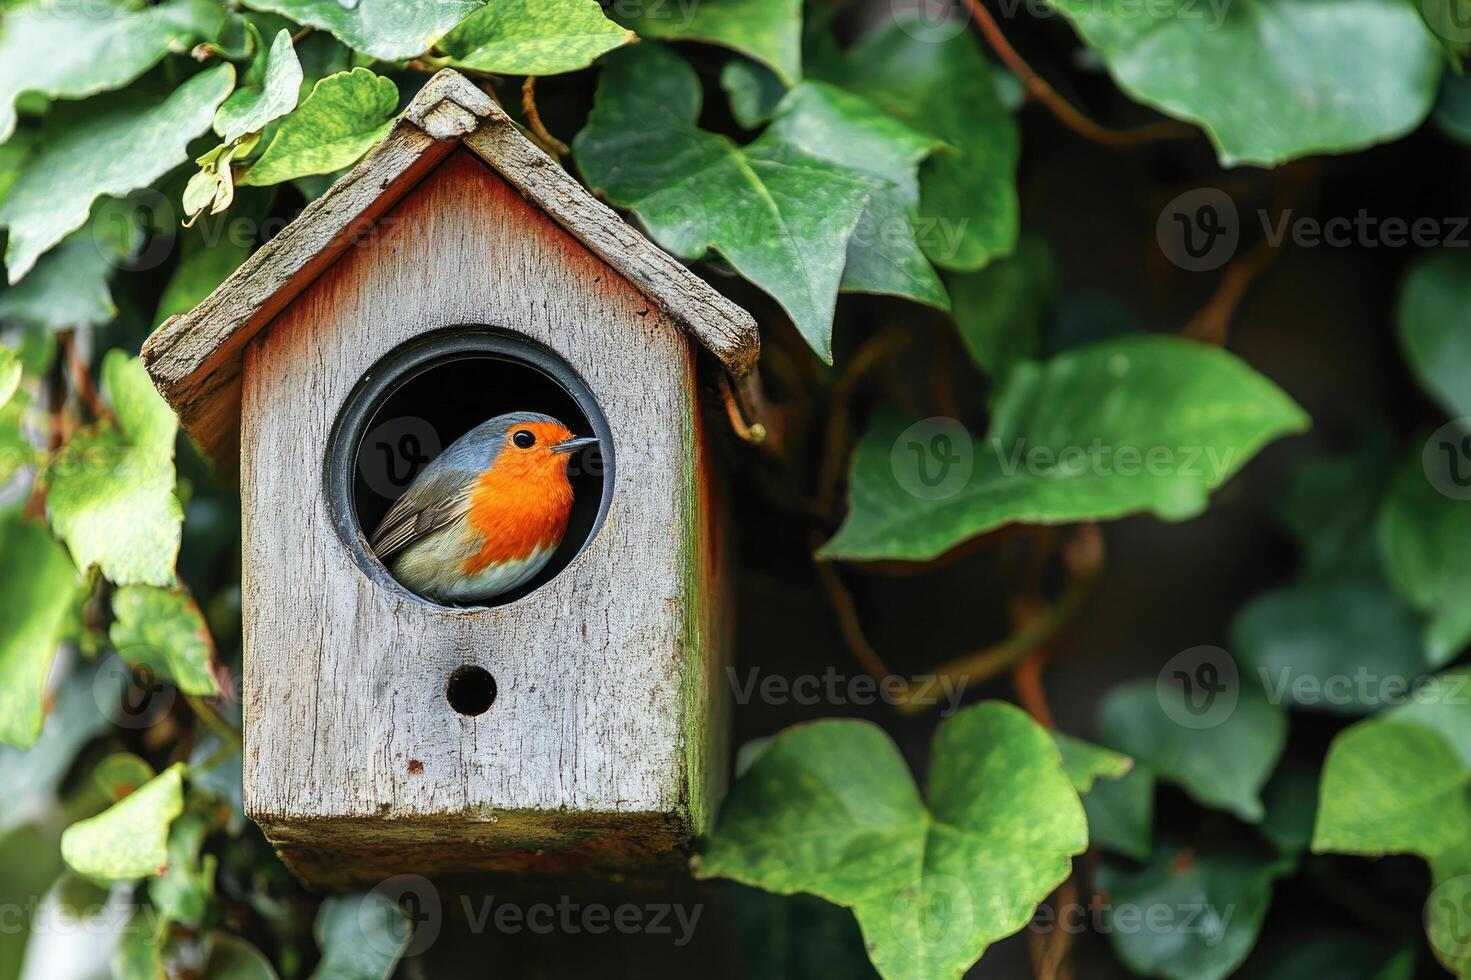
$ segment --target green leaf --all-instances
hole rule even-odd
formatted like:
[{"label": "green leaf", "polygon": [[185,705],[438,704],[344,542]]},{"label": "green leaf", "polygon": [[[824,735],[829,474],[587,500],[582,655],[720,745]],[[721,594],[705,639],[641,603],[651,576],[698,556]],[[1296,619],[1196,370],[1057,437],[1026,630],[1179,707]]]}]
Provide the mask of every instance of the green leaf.
[{"label": "green leaf", "polygon": [[423,55],[451,28],[481,7],[484,0],[359,0],[350,4],[337,0],[250,0],[245,5],[251,9],[278,13],[297,22],[326,30],[353,49],[385,61],[401,61]]},{"label": "green leaf", "polygon": [[1437,957],[1447,968],[1461,976],[1471,975],[1471,948],[1465,943],[1462,911],[1471,874],[1471,705],[1467,690],[1471,677],[1465,670],[1445,674],[1440,686],[1422,692],[1419,698],[1378,717],[1362,721],[1339,734],[1330,745],[1324,765],[1312,847],[1315,852],[1338,852],[1376,857],[1399,853],[1415,854],[1429,861],[1434,892],[1426,907],[1429,937]]},{"label": "green leaf", "polygon": [[79,99],[128,85],[172,51],[185,51],[197,40],[213,37],[223,23],[223,10],[208,0],[175,0],[155,6],[140,7],[129,3],[104,0],[83,4],[45,0],[6,12],[0,32],[0,144],[10,137],[16,125],[14,102],[24,92],[40,93],[48,99]]},{"label": "green leaf", "polygon": [[210,954],[204,969],[202,980],[279,980],[269,960],[249,942],[219,931],[210,934]]},{"label": "green leaf", "polygon": [[398,99],[395,83],[362,67],[323,78],[298,108],[280,122],[269,145],[237,181],[241,186],[278,184],[301,176],[333,172],[350,165],[383,139],[391,127]]},{"label": "green leaf", "polygon": [[1276,771],[1262,793],[1266,814],[1257,828],[1280,854],[1294,857],[1307,850],[1311,843],[1316,813],[1319,775],[1315,770],[1285,764]]},{"label": "green leaf", "polygon": [[132,664],[149,666],[188,695],[213,696],[220,692],[212,668],[214,644],[199,608],[187,591],[141,586],[119,588],[113,595],[112,606],[115,619],[110,631],[111,642],[121,656]]},{"label": "green leaf", "polygon": [[1114,780],[1120,779],[1131,770],[1134,762],[1127,756],[1054,730],[1052,734],[1059,750],[1063,768],[1074,788],[1080,795],[1087,794],[1099,778]]},{"label": "green leaf", "polygon": [[1156,782],[1153,772],[1137,764],[1121,778],[1098,781],[1082,799],[1089,827],[1090,844],[1106,851],[1110,851],[1142,861],[1147,861],[1152,852],[1154,804]]},{"label": "green leaf", "polygon": [[133,792],[152,779],[156,774],[153,768],[145,760],[133,753],[119,752],[104,758],[93,771],[93,778],[98,788],[110,802],[117,802]]},{"label": "green leaf", "polygon": [[16,351],[10,348],[0,348],[0,408],[4,407],[19,388],[23,372],[22,365]]},{"label": "green leaf", "polygon": [[1176,784],[1204,806],[1225,810],[1252,824],[1261,820],[1265,812],[1259,794],[1270,776],[1286,743],[1287,714],[1251,684],[1241,684],[1237,703],[1223,721],[1210,727],[1190,728],[1174,719],[1188,716],[1183,689],[1174,685],[1158,685],[1153,681],[1137,681],[1114,687],[1107,695],[1100,710],[1100,740],[1131,756],[1162,780]]},{"label": "green leaf", "polygon": [[1017,237],[1018,205],[1014,181],[1020,140],[1014,118],[999,102],[991,70],[971,32],[963,31],[943,41],[932,41],[917,14],[896,13],[890,23],[872,33],[842,58],[828,60],[811,72],[863,97],[917,129],[932,135],[950,148],[931,156],[920,169],[919,240],[931,262],[947,270],[972,271],[1012,251]]},{"label": "green leaf", "polygon": [[1471,258],[1456,249],[1444,249],[1423,255],[1413,264],[1404,281],[1397,308],[1397,327],[1405,356],[1421,385],[1452,417],[1471,416]]},{"label": "green leaf", "polygon": [[1434,112],[1434,120],[1439,129],[1451,137],[1463,143],[1471,143],[1471,77],[1446,71],[1442,76],[1441,86]]},{"label": "green leaf", "polygon": [[38,257],[86,223],[93,204],[101,196],[119,197],[145,187],[187,159],[187,142],[207,129],[216,109],[232,88],[235,69],[226,63],[195,75],[161,101],[129,92],[112,94],[74,106],[53,109],[44,121],[42,146],[31,158],[0,211],[0,223],[9,226],[10,234],[5,256],[10,282],[18,282],[35,264]]},{"label": "green leaf", "polygon": [[28,275],[18,283],[0,292],[0,321],[43,330],[59,330],[107,323],[116,316],[117,310],[108,283],[132,251],[135,235],[125,216],[102,208],[87,224],[40,257]]},{"label": "green leaf", "polygon": [[22,517],[18,510],[0,511],[0,554],[6,557],[0,565],[0,742],[29,747],[42,734],[45,685],[57,647],[80,590],[80,582],[64,551],[55,543],[42,525]]},{"label": "green leaf", "polygon": [[192,809],[174,820],[169,830],[167,868],[162,875],[150,881],[148,889],[150,899],[164,919],[197,928],[204,920],[208,906],[213,897],[216,860],[212,854],[201,857],[202,846],[210,828],[208,820]]},{"label": "green leaf", "polygon": [[128,880],[161,875],[168,865],[167,841],[170,825],[183,811],[183,764],[175,764],[141,788],[97,816],[73,824],[63,835],[61,843],[63,858],[72,869],[90,878],[104,880]]},{"label": "green leaf", "polygon": [[763,138],[744,150],[726,138],[696,128],[701,99],[699,80],[687,62],[659,44],[640,44],[609,57],[599,77],[595,106],[574,143],[578,163],[587,181],[616,205],[634,210],[659,244],[679,257],[697,260],[713,250],[782,305],[806,340],[824,360],[831,360],[831,322],[849,240],[869,199],[875,182],[798,151],[776,139]]},{"label": "green leaf", "polygon": [[1377,544],[1363,530],[1375,521],[1381,499],[1394,472],[1393,458],[1388,439],[1377,434],[1352,453],[1332,457],[1316,456],[1299,461],[1289,475],[1277,517],[1296,537],[1304,558],[1303,581],[1361,580],[1381,576]]},{"label": "green leaf", "polygon": [[606,18],[597,0],[497,0],[475,11],[442,39],[439,46],[451,56],[453,66],[500,74],[525,75],[550,75],[585,69],[602,54],[635,40],[635,35]]},{"label": "green leaf", "polygon": [[[413,924],[405,910],[382,893],[370,893],[330,897],[323,902],[318,912],[313,931],[322,955],[321,960],[310,980],[387,980],[404,953],[413,934]],[[368,942],[364,941],[364,923],[383,923],[383,934]]]},{"label": "green leaf", "polygon": [[760,63],[742,58],[731,58],[722,68],[720,79],[722,88],[727,94],[733,115],[739,124],[746,129],[755,129],[771,119],[787,90],[779,76]]},{"label": "green leaf", "polygon": [[1143,511],[1171,521],[1194,517],[1206,507],[1208,492],[1224,482],[1269,441],[1307,428],[1308,418],[1286,394],[1233,355],[1217,347],[1153,335],[1108,341],[1060,354],[1045,363],[1024,362],[1015,367],[996,398],[991,430],[981,446],[953,433],[942,446],[895,414],[882,412],[861,439],[853,459],[848,515],[837,533],[818,553],[828,559],[931,559],[975,535],[1012,522],[1047,524],[1113,519]]},{"label": "green leaf", "polygon": [[[1290,869],[1292,861],[1221,850],[1196,851],[1170,846],[1158,848],[1148,864],[1136,870],[1109,862],[1100,865],[1097,884],[1115,908],[1116,927],[1106,930],[1116,953],[1135,975],[1183,980],[1218,980],[1230,976],[1252,950],[1271,899],[1272,882]],[[1142,910],[1145,928],[1129,927],[1119,917],[1123,909]]]},{"label": "green leaf", "polygon": [[215,131],[224,143],[231,143],[250,133],[258,132],[271,122],[290,113],[297,105],[299,91],[303,81],[303,72],[288,30],[282,29],[275,37],[269,50],[259,50],[243,82],[217,110],[213,123]]},{"label": "green leaf", "polygon": [[703,877],[728,877],[781,894],[808,892],[853,909],[874,965],[885,978],[958,977],[991,943],[1024,927],[1039,901],[1068,876],[1072,857],[1086,848],[1085,818],[1049,734],[1013,705],[991,702],[962,710],[941,723],[932,746],[927,802],[923,802],[893,741],[874,725],[853,721],[822,721],[793,728],[776,737],[732,787],[696,873]]},{"label": "green leaf", "polygon": [[918,197],[917,166],[943,144],[887,114],[862,98],[823,82],[805,82],[792,89],[779,105],[764,140],[776,140],[807,155],[876,179],[867,207],[849,241],[841,286],[842,290],[902,296],[945,310],[950,305],[945,290],[915,238]]},{"label": "green leaf", "polygon": [[1418,126],[1432,107],[1441,70],[1441,56],[1414,6],[1394,0],[1269,0],[1247,5],[1199,6],[1188,0],[1171,0],[1143,17],[1137,8],[1077,0],[1049,0],[1050,5],[1068,17],[1084,40],[1100,54],[1120,88],[1134,98],[1169,115],[1200,124],[1216,147],[1223,167],[1246,163],[1270,166],[1312,153],[1352,151],[1399,137]]},{"label": "green leaf", "polygon": [[146,908],[139,908],[127,921],[112,953],[110,966],[113,980],[168,980],[163,957],[163,947],[167,923]]},{"label": "green leaf", "polygon": [[977,272],[950,277],[953,317],[962,340],[974,363],[997,380],[1006,378],[1012,368],[1021,361],[1038,357],[1042,350],[1043,331],[1056,306],[1058,285],[1054,261],[1045,239],[1030,235],[1020,238],[1015,255],[993,263]]},{"label": "green leaf", "polygon": [[238,188],[229,216],[225,218],[202,216],[194,226],[180,233],[178,243],[180,258],[163,292],[153,319],[154,326],[160,324],[169,317],[191,310],[201,302],[248,258],[255,245],[258,231],[265,221],[276,193],[274,189]]},{"label": "green leaf", "polygon": [[1371,939],[1356,935],[1336,935],[1299,942],[1272,959],[1263,972],[1257,975],[1257,980],[1302,980],[1306,978],[1333,978],[1337,980],[1413,980],[1415,951],[1410,947],[1392,950]]},{"label": "green leaf", "polygon": [[1416,608],[1430,616],[1421,639],[1430,664],[1437,666],[1450,662],[1471,640],[1471,606],[1465,599],[1471,592],[1471,551],[1464,546],[1471,537],[1471,509],[1465,501],[1446,496],[1431,485],[1418,458],[1400,469],[1382,505],[1378,523],[1378,540],[1386,574],[1397,592]]},{"label": "green leaf", "polygon": [[613,4],[613,11],[621,23],[647,38],[701,41],[726,47],[767,65],[789,86],[799,80],[802,73],[802,0],[701,0],[693,4],[657,3],[626,5]]},{"label": "green leaf", "polygon": [[8,140],[0,144],[0,205],[7,198],[11,188],[19,177],[34,146],[35,134],[33,130],[25,129],[13,131]]},{"label": "green leaf", "polygon": [[108,393],[117,418],[80,431],[55,457],[48,471],[47,507],[54,532],[67,544],[77,567],[85,571],[96,565],[113,584],[171,586],[181,537],[182,509],[175,493],[173,455],[177,424],[174,414],[153,387],[141,362],[116,349],[109,351],[102,365],[103,388]]},{"label": "green leaf", "polygon": [[1377,578],[1366,580],[1303,583],[1268,592],[1253,598],[1238,614],[1232,626],[1233,650],[1275,699],[1305,709],[1352,715],[1377,711],[1404,694],[1427,667],[1417,617]]}]

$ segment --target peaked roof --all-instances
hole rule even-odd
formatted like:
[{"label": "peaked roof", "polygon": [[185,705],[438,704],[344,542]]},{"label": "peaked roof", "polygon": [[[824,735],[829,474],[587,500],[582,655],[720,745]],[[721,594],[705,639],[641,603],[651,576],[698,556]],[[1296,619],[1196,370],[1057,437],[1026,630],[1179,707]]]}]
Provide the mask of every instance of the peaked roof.
[{"label": "peaked roof", "polygon": [[458,145],[471,150],[531,202],[624,277],[679,326],[702,343],[732,373],[740,377],[750,371],[759,353],[759,336],[753,318],[640,234],[534,145],[491,98],[457,72],[445,69],[434,76],[412,101],[386,138],[243,264],[192,311],[165,320],[143,346],[142,358],[157,388],[179,416],[188,434],[228,473],[237,470],[242,355],[250,340]]}]

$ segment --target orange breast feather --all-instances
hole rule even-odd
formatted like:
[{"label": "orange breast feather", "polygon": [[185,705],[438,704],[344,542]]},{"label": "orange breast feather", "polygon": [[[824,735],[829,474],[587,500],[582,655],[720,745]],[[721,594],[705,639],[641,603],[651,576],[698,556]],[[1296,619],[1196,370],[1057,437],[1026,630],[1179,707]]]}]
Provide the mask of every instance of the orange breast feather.
[{"label": "orange breast feather", "polygon": [[546,451],[517,453],[508,446],[498,457],[494,466],[479,477],[472,493],[467,517],[470,528],[483,538],[480,550],[465,561],[464,572],[474,576],[494,564],[524,560],[539,548],[556,547],[565,532],[573,502],[572,489],[565,470],[565,458]]}]

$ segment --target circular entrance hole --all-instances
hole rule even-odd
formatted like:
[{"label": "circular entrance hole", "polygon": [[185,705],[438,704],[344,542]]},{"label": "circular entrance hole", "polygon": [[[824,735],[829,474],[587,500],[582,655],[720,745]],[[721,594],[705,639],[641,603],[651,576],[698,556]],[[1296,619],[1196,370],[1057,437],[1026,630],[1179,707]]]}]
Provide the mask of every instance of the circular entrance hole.
[{"label": "circular entrance hole", "polygon": [[579,554],[600,527],[609,507],[613,480],[613,448],[610,428],[586,385],[567,364],[550,351],[527,340],[484,327],[460,327],[423,336],[395,350],[373,366],[348,399],[337,422],[328,456],[327,490],[337,528],[365,572],[380,583],[407,590],[369,549],[368,540],[395,502],[433,460],[482,422],[512,412],[531,412],[554,417],[579,437],[594,436],[599,444],[573,454],[566,466],[574,497],[563,540],[543,568],[516,588],[467,605],[498,606],[525,596],[556,576]]},{"label": "circular entrance hole", "polygon": [[449,678],[446,690],[446,697],[451,707],[459,714],[472,717],[485,713],[493,704],[497,691],[495,680],[488,671],[478,666],[464,666],[454,671]]}]

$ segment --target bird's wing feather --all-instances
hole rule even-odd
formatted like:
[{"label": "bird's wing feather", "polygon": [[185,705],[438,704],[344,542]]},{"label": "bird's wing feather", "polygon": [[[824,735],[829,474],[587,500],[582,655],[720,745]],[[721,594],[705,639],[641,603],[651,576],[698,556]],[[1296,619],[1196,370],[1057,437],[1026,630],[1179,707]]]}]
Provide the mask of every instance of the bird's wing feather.
[{"label": "bird's wing feather", "polygon": [[391,556],[453,522],[468,510],[470,496],[475,485],[476,473],[456,467],[446,467],[438,471],[431,465],[385,515],[370,539],[370,547],[380,560],[387,561]]}]

